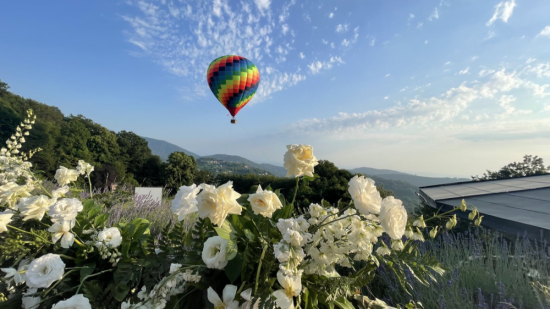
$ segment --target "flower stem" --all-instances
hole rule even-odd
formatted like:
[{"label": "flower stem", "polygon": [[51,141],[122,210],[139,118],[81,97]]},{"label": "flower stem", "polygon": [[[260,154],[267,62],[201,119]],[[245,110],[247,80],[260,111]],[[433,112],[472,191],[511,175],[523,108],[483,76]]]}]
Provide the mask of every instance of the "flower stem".
[{"label": "flower stem", "polygon": [[39,185],[47,195],[51,198],[53,198],[53,196],[45,189],[41,183],[39,183]]},{"label": "flower stem", "polygon": [[90,176],[88,175],[87,179],[88,177],[88,179],[90,191],[90,197],[93,198],[93,194],[91,182]]},{"label": "flower stem", "polygon": [[296,177],[296,188],[294,194],[293,199],[291,203],[293,206],[296,198],[297,192],[299,188],[299,185],[300,177]]},{"label": "flower stem", "polygon": [[45,239],[38,235],[34,234],[30,232],[25,231],[10,225],[5,225],[8,227],[18,231],[22,233],[28,234],[34,236],[43,240],[47,242],[49,242],[49,240]]},{"label": "flower stem", "polygon": [[428,222],[428,221],[433,219],[442,217],[447,214],[451,213],[459,209],[458,206],[457,208],[453,208],[452,210],[436,215],[435,215],[432,217],[425,220],[424,221],[424,222]]},{"label": "flower stem", "polygon": [[79,294],[78,293],[82,285],[86,280],[87,279],[92,277],[97,276],[104,273],[113,271],[115,269],[109,269],[97,273],[85,276],[81,282],[75,294]]},{"label": "flower stem", "polygon": [[262,264],[263,259],[268,246],[266,241],[263,246],[263,248],[259,263],[257,272],[256,277],[255,285],[254,294],[256,294],[258,287],[259,278]]},{"label": "flower stem", "polygon": [[75,258],[65,255],[61,254],[58,255],[63,258],[73,260],[77,260]]},{"label": "flower stem", "polygon": [[63,277],[56,282],[52,287],[48,289],[42,297],[43,298],[52,290],[67,276],[71,273],[75,271],[77,271],[77,269],[73,269],[63,275]]}]

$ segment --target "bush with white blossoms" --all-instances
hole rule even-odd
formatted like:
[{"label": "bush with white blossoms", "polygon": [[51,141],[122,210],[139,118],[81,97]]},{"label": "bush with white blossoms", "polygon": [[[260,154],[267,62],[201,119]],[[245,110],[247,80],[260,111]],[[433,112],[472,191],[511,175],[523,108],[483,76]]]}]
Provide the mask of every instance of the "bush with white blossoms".
[{"label": "bush with white blossoms", "polygon": [[[79,160],[75,169],[61,166],[54,177],[59,187],[49,192],[31,169],[32,165],[27,161],[36,151],[21,152],[21,145],[36,117],[30,110],[27,117],[0,153],[0,308],[119,308],[123,309],[204,308],[224,309],[253,308],[356,308],[369,299],[364,294],[380,264],[394,271],[405,289],[409,288],[405,271],[413,273],[415,278],[425,284],[438,279],[434,275],[443,272],[438,262],[429,256],[419,254],[417,244],[424,239],[426,221],[436,218],[448,219],[446,229],[452,229],[458,222],[452,211],[468,210],[465,204],[449,212],[426,219],[409,220],[401,201],[393,197],[381,198],[372,180],[358,175],[349,180],[350,202],[329,203],[321,199],[303,209],[295,207],[300,180],[314,181],[317,162],[310,145],[288,145],[283,164],[296,183],[293,200],[288,202],[278,190],[258,186],[256,193],[244,194],[234,191],[232,181],[220,185],[202,184],[180,187],[172,203],[175,225],[168,223],[156,240],[150,234],[148,221],[142,218],[107,225],[110,214],[109,210],[90,199],[67,197],[69,191],[83,191],[73,183],[82,176],[89,180],[94,169],[92,164]],[[480,223],[482,218],[474,208],[470,219]],[[437,230],[431,229],[430,236],[435,237]]]}]

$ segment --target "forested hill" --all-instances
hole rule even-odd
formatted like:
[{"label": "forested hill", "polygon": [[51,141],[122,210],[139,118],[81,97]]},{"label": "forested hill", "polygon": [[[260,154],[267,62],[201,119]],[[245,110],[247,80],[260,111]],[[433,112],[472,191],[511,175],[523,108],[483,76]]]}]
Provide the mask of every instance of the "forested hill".
[{"label": "forested hill", "polygon": [[215,175],[219,174],[242,175],[250,174],[259,175],[273,175],[262,169],[251,166],[242,163],[222,160],[209,157],[202,157],[197,160],[199,170],[205,170],[210,172]]},{"label": "forested hill", "polygon": [[152,153],[160,157],[162,161],[167,161],[170,154],[177,151],[186,153],[188,155],[193,157],[197,160],[202,157],[197,154],[182,148],[174,144],[165,141],[142,136],[148,143],[149,148],[151,149]]},{"label": "forested hill", "polygon": [[37,117],[36,122],[21,150],[26,151],[40,147],[44,150],[35,155],[31,161],[36,168],[42,171],[47,178],[52,179],[58,166],[74,168],[79,160],[84,160],[91,163],[95,166],[95,170],[92,174],[93,185],[97,187],[107,186],[114,182],[127,182],[135,185],[139,184],[152,186],[163,185],[162,170],[162,163],[159,157],[152,154],[146,140],[131,132],[114,132],[81,115],[73,115],[65,116],[57,107],[51,106],[11,93],[8,85],[0,80],[0,141],[5,141],[14,133],[16,126],[25,118],[27,109],[33,109]]}]

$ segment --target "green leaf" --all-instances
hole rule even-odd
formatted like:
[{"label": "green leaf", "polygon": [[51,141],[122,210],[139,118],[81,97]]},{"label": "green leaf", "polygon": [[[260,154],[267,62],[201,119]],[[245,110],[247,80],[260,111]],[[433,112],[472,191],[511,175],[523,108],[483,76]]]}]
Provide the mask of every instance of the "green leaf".
[{"label": "green leaf", "polygon": [[234,259],[238,252],[237,244],[236,242],[232,240],[228,240],[228,244],[226,250],[226,256],[227,260],[231,260]]},{"label": "green leaf", "polygon": [[219,236],[224,239],[229,240],[231,239],[231,234],[235,232],[234,231],[229,221],[225,220],[222,225],[221,227],[214,227],[214,229],[218,235]]},{"label": "green leaf", "polygon": [[237,254],[232,260],[230,260],[225,268],[225,272],[227,276],[231,283],[233,283],[238,279],[241,274],[241,269],[243,261],[243,258],[241,254]]},{"label": "green leaf", "polygon": [[304,174],[303,179],[303,180],[312,181],[316,180],[315,179],[315,177],[305,176]]},{"label": "green leaf", "polygon": [[83,206],[84,206],[83,211],[87,212],[93,208],[94,206],[94,201],[92,199],[88,199],[84,201]]},{"label": "green leaf", "polygon": [[100,212],[101,214],[102,208],[100,207],[92,207],[87,213],[88,218],[93,218],[99,214]]},{"label": "green leaf", "polygon": [[126,296],[130,290],[130,287],[125,284],[117,284],[113,290],[114,297],[117,301],[122,302],[126,297]]},{"label": "green leaf", "polygon": [[83,265],[84,269],[83,267],[80,271],[81,282],[85,277],[92,274],[96,266],[96,263],[94,262],[90,263],[88,263]]},{"label": "green leaf", "polygon": [[353,305],[345,298],[342,296],[340,296],[333,301],[336,306],[342,309],[355,309]]},{"label": "green leaf", "polygon": [[95,217],[94,221],[94,225],[97,227],[101,227],[104,226],[105,222],[109,219],[110,215],[110,213],[103,213],[105,214],[101,214]]},{"label": "green leaf", "polygon": [[254,233],[253,233],[248,229],[244,229],[243,231],[247,239],[251,241],[254,241],[255,237]]}]

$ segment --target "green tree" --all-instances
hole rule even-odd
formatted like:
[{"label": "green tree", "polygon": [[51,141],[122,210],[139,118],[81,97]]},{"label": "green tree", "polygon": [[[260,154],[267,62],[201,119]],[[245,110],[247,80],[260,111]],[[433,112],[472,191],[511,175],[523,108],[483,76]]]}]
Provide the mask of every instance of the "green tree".
[{"label": "green tree", "polygon": [[122,131],[116,134],[117,140],[120,150],[120,160],[125,164],[127,172],[132,174],[138,183],[142,183],[146,176],[144,174],[143,167],[147,161],[152,155],[151,150],[149,149],[147,141],[134,133],[132,132]]},{"label": "green tree", "polygon": [[0,81],[0,95],[2,95],[8,92],[9,87],[10,88],[7,83],[6,83],[1,80]]},{"label": "green tree", "polygon": [[507,165],[503,167],[498,171],[491,171],[489,170],[480,177],[478,176],[472,176],[472,179],[477,181],[481,180],[500,179],[513,178],[518,177],[547,174],[550,170],[550,166],[545,167],[543,159],[536,156],[528,155],[523,156],[523,162],[514,162]]},{"label": "green tree", "polygon": [[166,166],[165,171],[166,186],[176,191],[180,186],[187,185],[192,185],[194,177],[198,172],[196,160],[191,156],[186,155],[184,152],[174,152],[169,155]]}]

